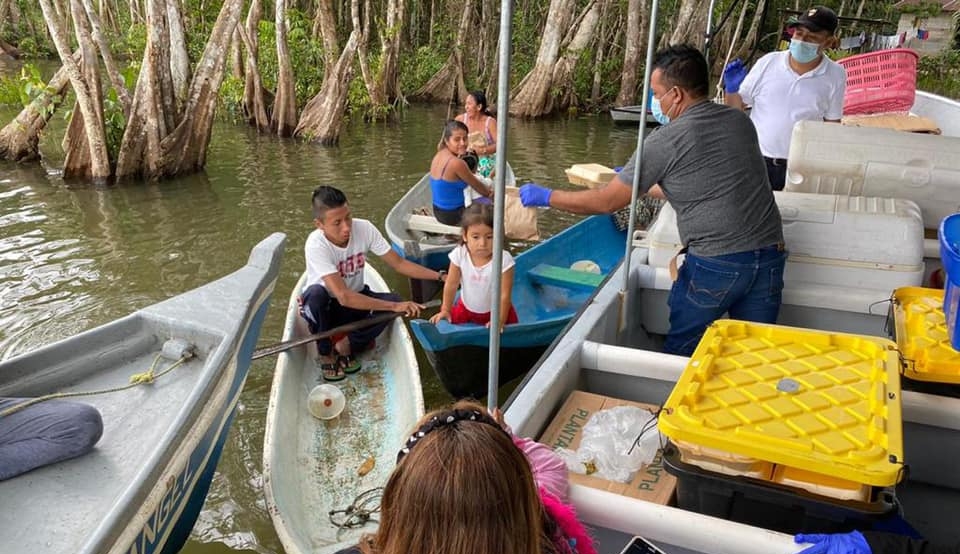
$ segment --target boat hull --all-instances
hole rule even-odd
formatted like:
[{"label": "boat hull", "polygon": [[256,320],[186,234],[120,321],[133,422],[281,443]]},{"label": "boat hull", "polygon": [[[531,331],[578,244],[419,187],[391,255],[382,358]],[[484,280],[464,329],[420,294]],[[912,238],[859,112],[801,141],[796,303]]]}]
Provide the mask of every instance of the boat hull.
[{"label": "boat hull", "polygon": [[[331,383],[341,389],[347,399],[344,411],[336,418],[326,421],[313,418],[307,407],[308,393],[323,380],[315,363],[316,351],[314,342],[280,353],[268,404],[264,444],[264,489],[268,510],[286,554],[330,553],[356,544],[362,534],[375,531],[377,517],[355,528],[339,529],[331,522],[329,512],[335,512],[334,518],[344,518],[342,511],[364,493],[385,485],[405,438],[424,411],[419,372],[412,341],[401,319],[397,317],[376,340],[375,348],[359,355],[364,369],[342,381]],[[283,341],[308,335],[305,322],[298,312],[297,297],[305,282],[302,277],[290,297]],[[365,280],[372,290],[384,293],[389,287],[370,265],[365,267]]]},{"label": "boat hull", "polygon": [[23,552],[144,553],[177,553],[188,538],[204,502],[231,423],[279,271],[285,237],[276,233],[256,247],[245,268],[217,281],[138,312],[130,316],[0,364],[0,395],[33,396],[52,390],[77,391],[100,390],[124,383],[134,369],[145,370],[169,337],[182,338],[195,347],[196,356],[152,384],[121,392],[82,398],[102,413],[105,433],[92,453],[78,458],[41,468],[0,484],[0,494],[7,498],[32,498],[0,526],[2,543]]},{"label": "boat hull", "polygon": [[[602,215],[587,218],[516,256],[512,299],[520,322],[505,326],[501,338],[501,350],[498,380],[501,385],[525,374],[536,362],[545,349],[559,334],[592,293],[593,287],[553,280],[548,282],[539,281],[535,275],[544,265],[559,269],[559,274],[566,274],[568,268],[577,261],[590,260],[604,273],[612,271],[622,256],[626,232],[617,230],[610,216]],[[489,328],[472,324],[455,325],[444,320],[435,325],[425,320],[412,320],[411,329],[424,350],[444,388],[455,398],[469,397],[480,398],[487,394]]]}]

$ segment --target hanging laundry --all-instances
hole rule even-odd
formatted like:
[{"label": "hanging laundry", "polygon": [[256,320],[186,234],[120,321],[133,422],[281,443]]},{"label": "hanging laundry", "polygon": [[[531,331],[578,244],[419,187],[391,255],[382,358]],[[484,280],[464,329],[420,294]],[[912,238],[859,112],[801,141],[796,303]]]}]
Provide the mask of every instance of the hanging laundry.
[{"label": "hanging laundry", "polygon": [[918,29],[917,34],[917,38],[920,40],[928,40],[929,36],[929,31],[925,29]]}]

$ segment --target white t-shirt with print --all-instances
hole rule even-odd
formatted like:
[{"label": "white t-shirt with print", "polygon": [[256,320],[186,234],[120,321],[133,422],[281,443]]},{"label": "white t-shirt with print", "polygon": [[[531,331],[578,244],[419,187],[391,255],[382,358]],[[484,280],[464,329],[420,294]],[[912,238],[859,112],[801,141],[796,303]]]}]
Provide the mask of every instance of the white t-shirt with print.
[{"label": "white t-shirt with print", "polygon": [[380,232],[370,221],[362,219],[353,219],[350,241],[345,247],[336,246],[328,240],[321,229],[317,229],[310,233],[305,244],[306,275],[305,288],[315,284],[323,285],[323,277],[338,272],[349,289],[358,292],[364,288],[364,267],[366,263],[366,253],[371,251],[379,257],[388,253],[391,247]]},{"label": "white t-shirt with print", "polygon": [[[459,267],[461,272],[461,300],[466,308],[471,312],[479,314],[490,313],[491,307],[492,281],[491,283],[492,259],[486,264],[480,267],[475,267],[465,245],[461,245],[450,252],[449,257],[451,263]],[[509,252],[503,251],[502,264],[502,269],[504,273],[515,265],[513,258]]]},{"label": "white t-shirt with print", "polygon": [[799,75],[789,65],[789,51],[770,52],[760,58],[749,72],[741,85],[739,92],[744,103],[753,106],[749,116],[756,126],[761,152],[765,157],[787,159],[794,125],[797,121],[808,120],[816,121],[841,120],[846,86],[846,71],[844,67],[825,56],[815,69]]}]

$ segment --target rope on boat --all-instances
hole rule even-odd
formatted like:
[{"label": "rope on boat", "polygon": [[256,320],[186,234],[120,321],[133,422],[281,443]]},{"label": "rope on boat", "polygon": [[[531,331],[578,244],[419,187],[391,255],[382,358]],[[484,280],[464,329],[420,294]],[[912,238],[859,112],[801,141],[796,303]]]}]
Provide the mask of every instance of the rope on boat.
[{"label": "rope on boat", "polygon": [[360,527],[369,522],[377,522],[372,516],[380,511],[380,504],[384,488],[382,487],[376,487],[362,492],[354,499],[352,503],[345,508],[340,510],[331,510],[328,515],[330,523],[341,530]]},{"label": "rope on boat", "polygon": [[164,346],[165,351],[171,348],[168,344],[178,342],[171,347],[180,348],[180,358],[158,372],[157,367],[160,360],[164,355],[164,351],[157,355],[147,371],[130,375],[129,384],[110,388],[88,391],[64,392],[53,393],[33,398],[17,405],[8,408],[0,412],[0,418],[9,416],[35,404],[54,399],[91,396],[126,390],[145,384],[150,384],[172,371],[194,356],[193,349],[180,341],[168,341]]}]

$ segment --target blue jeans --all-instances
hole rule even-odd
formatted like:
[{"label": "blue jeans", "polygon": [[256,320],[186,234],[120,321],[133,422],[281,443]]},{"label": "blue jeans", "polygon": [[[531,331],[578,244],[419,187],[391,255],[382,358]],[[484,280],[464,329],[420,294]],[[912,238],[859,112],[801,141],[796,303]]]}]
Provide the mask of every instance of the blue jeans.
[{"label": "blue jeans", "polygon": [[670,308],[670,329],[664,344],[664,351],[673,354],[688,356],[693,353],[708,325],[726,313],[733,319],[769,323],[776,323],[782,299],[783,275],[787,254],[780,246],[775,245],[760,249],[712,257],[700,257],[688,253],[670,292],[668,303]]},{"label": "blue jeans", "polygon": [[[326,331],[345,324],[370,318],[383,313],[366,310],[359,310],[343,306],[331,295],[323,285],[315,284],[307,288],[301,295],[300,315],[307,321],[309,329],[312,334]],[[352,331],[347,334],[352,354],[358,354],[367,348],[373,340],[383,332],[391,322],[387,321]],[[398,302],[402,299],[398,294],[372,292],[366,284],[360,294],[387,301]],[[329,337],[316,341],[319,354],[325,356],[330,355],[334,345]]]}]

